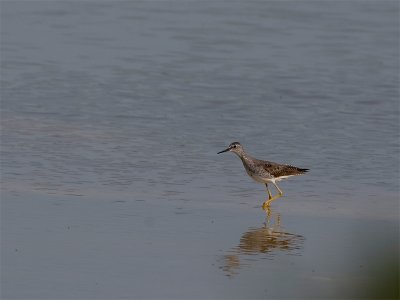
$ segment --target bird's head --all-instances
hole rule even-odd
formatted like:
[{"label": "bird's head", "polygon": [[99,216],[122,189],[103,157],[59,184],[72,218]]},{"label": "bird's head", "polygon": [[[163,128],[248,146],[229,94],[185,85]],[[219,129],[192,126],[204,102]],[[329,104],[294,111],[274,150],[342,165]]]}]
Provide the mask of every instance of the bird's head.
[{"label": "bird's head", "polygon": [[223,153],[228,151],[233,152],[239,155],[239,156],[243,153],[243,149],[242,145],[238,142],[232,142],[225,150],[218,152],[218,154]]}]

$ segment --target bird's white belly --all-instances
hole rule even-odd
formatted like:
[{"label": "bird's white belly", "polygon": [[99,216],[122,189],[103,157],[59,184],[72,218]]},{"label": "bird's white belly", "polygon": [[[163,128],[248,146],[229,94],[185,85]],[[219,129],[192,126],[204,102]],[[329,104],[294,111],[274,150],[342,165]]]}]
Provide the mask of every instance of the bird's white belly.
[{"label": "bird's white belly", "polygon": [[248,174],[251,178],[257,182],[264,183],[271,181],[271,180],[264,178],[263,178],[252,173],[246,170]]},{"label": "bird's white belly", "polygon": [[287,176],[283,176],[276,178],[275,177],[275,181],[282,181],[280,180],[288,178],[295,175],[289,175]]},{"label": "bird's white belly", "polygon": [[265,178],[258,176],[257,175],[250,172],[246,170],[248,174],[251,178],[257,182],[264,183],[266,183],[280,181],[289,177],[294,176],[294,175],[283,176],[275,178]]}]

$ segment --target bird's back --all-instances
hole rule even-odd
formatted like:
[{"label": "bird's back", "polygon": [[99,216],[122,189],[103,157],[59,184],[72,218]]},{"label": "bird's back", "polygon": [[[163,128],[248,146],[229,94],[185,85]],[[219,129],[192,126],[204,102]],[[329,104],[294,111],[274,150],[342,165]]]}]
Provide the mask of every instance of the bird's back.
[{"label": "bird's back", "polygon": [[276,178],[283,177],[298,175],[300,175],[305,173],[310,169],[305,169],[296,167],[291,165],[283,164],[279,164],[274,162],[256,159],[255,162],[255,166],[259,169],[268,173],[274,177]]}]

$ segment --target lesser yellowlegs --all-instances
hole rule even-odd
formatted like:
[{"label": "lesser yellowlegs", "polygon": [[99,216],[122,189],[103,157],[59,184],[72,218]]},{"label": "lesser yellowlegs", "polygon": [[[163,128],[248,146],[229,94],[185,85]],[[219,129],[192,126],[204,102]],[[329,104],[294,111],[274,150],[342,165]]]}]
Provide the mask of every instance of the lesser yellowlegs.
[{"label": "lesser yellowlegs", "polygon": [[[234,153],[238,155],[241,160],[248,175],[254,180],[261,183],[264,183],[267,189],[268,194],[269,198],[263,204],[263,210],[269,207],[272,201],[276,200],[283,195],[282,191],[278,186],[276,182],[289,177],[306,173],[309,169],[300,168],[290,165],[284,164],[280,164],[273,162],[261,160],[252,157],[245,152],[242,146],[239,142],[232,142],[228,148],[222,151],[218,152],[218,154],[223,153],[229,151]],[[276,188],[279,193],[273,197],[268,187],[268,183],[272,183]]]}]

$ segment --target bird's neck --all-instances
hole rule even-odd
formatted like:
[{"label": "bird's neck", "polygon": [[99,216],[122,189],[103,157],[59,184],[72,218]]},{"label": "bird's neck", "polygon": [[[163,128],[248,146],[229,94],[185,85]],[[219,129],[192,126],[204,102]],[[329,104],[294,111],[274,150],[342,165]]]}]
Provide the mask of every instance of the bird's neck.
[{"label": "bird's neck", "polygon": [[246,151],[242,151],[238,153],[236,153],[241,160],[246,160],[252,157],[245,152]]}]

